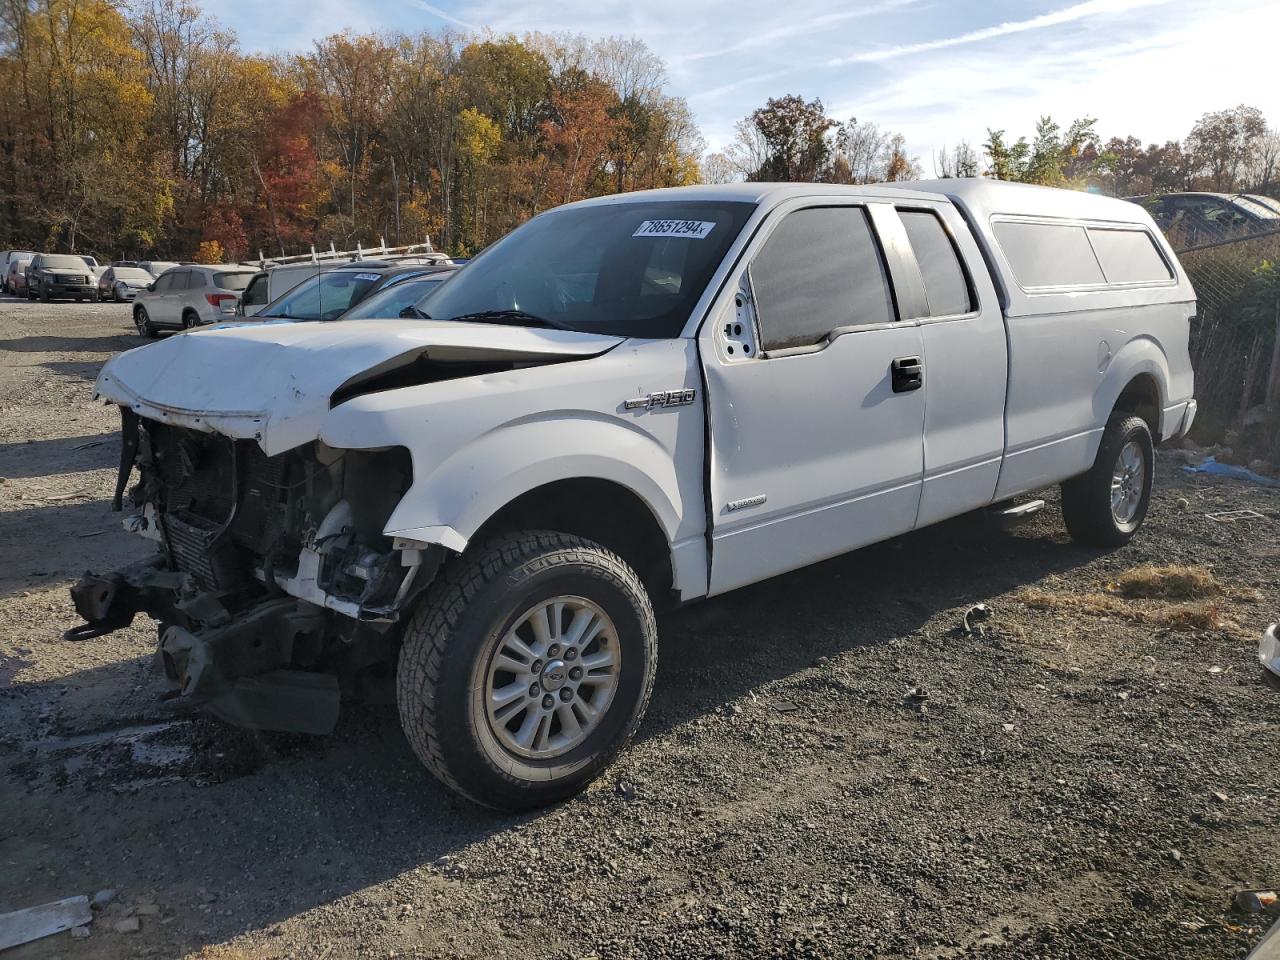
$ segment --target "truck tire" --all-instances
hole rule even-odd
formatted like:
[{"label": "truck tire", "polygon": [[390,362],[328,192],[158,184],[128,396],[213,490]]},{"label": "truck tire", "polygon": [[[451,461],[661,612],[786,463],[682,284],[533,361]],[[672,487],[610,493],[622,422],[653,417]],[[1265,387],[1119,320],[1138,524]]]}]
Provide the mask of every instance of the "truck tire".
[{"label": "truck tire", "polygon": [[637,574],[618,556],[590,540],[548,531],[528,531],[492,539],[448,566],[422,599],[404,633],[397,674],[397,700],[403,729],[416,755],[442,782],[481,805],[508,811],[533,809],[570,797],[598,776],[632,737],[647,706],[656,668],[656,626],[650,599]]},{"label": "truck tire", "polygon": [[1106,547],[1121,546],[1128,542],[1140,527],[1148,511],[1154,471],[1154,445],[1150,428],[1141,417],[1116,413],[1107,424],[1093,466],[1089,471],[1062,484],[1062,512],[1069,533],[1078,543]]}]

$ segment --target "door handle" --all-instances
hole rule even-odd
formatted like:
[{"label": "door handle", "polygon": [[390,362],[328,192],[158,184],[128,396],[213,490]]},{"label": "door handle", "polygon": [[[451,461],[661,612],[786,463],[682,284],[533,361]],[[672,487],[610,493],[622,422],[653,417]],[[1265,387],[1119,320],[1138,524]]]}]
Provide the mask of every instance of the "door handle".
[{"label": "door handle", "polygon": [[893,359],[891,369],[892,392],[903,393],[920,389],[923,385],[924,366],[920,357],[916,356]]}]

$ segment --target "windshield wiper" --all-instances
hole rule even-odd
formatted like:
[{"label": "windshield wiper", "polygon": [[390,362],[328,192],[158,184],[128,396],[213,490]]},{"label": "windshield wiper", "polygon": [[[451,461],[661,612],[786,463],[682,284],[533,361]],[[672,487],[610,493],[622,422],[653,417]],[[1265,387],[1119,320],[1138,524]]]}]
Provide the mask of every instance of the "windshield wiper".
[{"label": "windshield wiper", "polygon": [[572,330],[573,328],[558,321],[538,316],[519,309],[503,309],[468,313],[452,317],[450,321],[491,323],[517,325],[540,326],[562,330]]}]

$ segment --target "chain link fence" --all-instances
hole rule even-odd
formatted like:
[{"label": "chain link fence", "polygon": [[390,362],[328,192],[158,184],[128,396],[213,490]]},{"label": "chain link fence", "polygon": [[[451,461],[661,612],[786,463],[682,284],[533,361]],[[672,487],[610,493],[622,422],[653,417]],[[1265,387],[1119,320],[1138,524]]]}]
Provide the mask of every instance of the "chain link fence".
[{"label": "chain link fence", "polygon": [[[1222,458],[1274,472],[1280,464],[1280,208],[1274,216],[1260,216],[1252,221],[1230,214],[1171,223],[1156,216],[1194,285],[1198,300],[1198,315],[1192,331],[1191,349],[1199,411],[1193,437],[1201,443],[1225,445]],[[1219,203],[1248,198],[1215,197]]]}]

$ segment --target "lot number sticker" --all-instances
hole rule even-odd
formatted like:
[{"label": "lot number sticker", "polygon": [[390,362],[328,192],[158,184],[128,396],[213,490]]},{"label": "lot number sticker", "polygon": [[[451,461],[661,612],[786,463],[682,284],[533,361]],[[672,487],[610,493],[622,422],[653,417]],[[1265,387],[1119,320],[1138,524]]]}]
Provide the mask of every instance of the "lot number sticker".
[{"label": "lot number sticker", "polygon": [[632,237],[680,237],[698,239],[704,239],[715,226],[714,222],[683,220],[647,220],[642,222],[634,233]]}]

